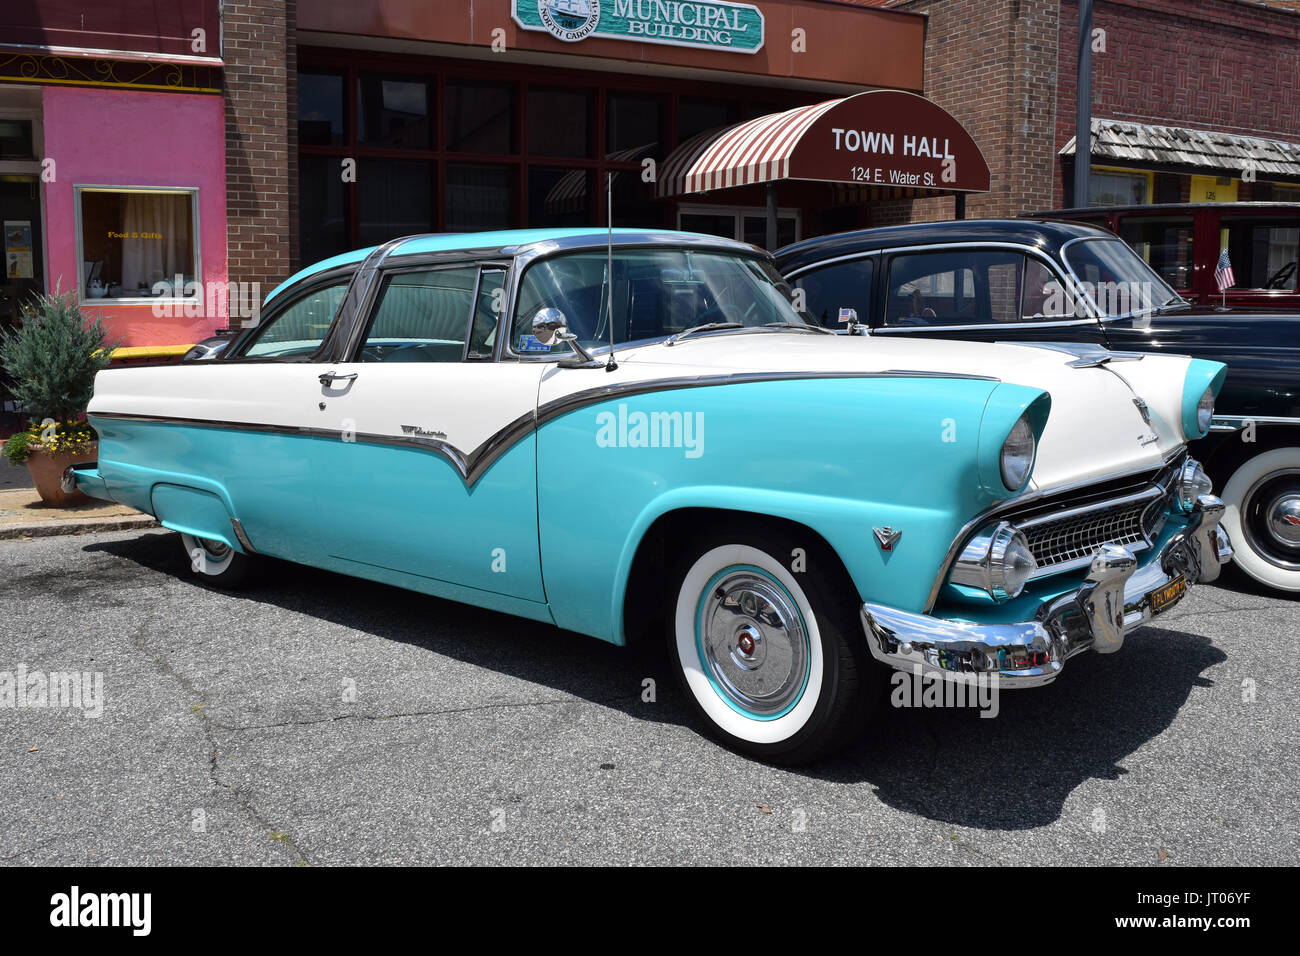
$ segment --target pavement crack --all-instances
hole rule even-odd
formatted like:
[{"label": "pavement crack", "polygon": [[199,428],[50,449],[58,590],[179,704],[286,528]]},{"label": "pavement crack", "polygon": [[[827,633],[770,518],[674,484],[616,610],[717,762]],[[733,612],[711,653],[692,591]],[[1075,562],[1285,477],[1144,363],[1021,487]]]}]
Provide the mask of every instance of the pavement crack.
[{"label": "pavement crack", "polygon": [[266,833],[268,838],[284,847],[299,865],[311,865],[310,859],[293,841],[291,837],[268,822],[253,804],[249,796],[236,786],[221,779],[218,760],[219,746],[214,733],[214,723],[208,717],[209,696],[191,680],[172,666],[164,654],[151,648],[144,639],[147,624],[141,624],[130,637],[131,642],[139,651],[153,662],[161,674],[172,679],[189,695],[198,702],[190,711],[199,720],[208,748],[208,776],[213,787],[227,791],[247,818]]},{"label": "pavement crack", "polygon": [[527,701],[490,703],[463,707],[400,712],[388,714],[341,714],[309,719],[290,720],[260,724],[235,725],[217,724],[218,729],[234,732],[253,730],[317,725],[341,721],[354,720],[376,721],[406,718],[433,717],[493,710],[522,709],[567,704],[578,706],[602,705],[640,695],[620,695],[606,699],[586,701],[569,697],[564,698]]}]

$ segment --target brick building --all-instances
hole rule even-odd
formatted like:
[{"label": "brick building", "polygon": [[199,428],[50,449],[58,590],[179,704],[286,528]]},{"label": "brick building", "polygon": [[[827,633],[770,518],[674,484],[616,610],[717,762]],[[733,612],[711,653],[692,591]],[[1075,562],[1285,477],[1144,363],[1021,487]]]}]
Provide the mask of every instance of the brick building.
[{"label": "brick building", "polygon": [[[927,13],[925,94],[957,117],[979,140],[991,169],[992,191],[970,199],[970,215],[1002,216],[1066,206],[1214,200],[1300,200],[1300,24],[1300,4],[1243,0],[1094,0],[1092,195],[1075,201],[1073,186],[1078,0],[884,0],[888,8]],[[953,213],[950,200],[899,201],[875,221],[946,219]],[[1242,181],[1244,155],[1263,159],[1252,183]]]},{"label": "brick building", "polygon": [[[612,175],[617,223],[721,233],[767,245],[768,207],[774,207],[776,243],[850,228],[965,215],[1002,216],[1072,204],[1076,0],[593,0],[181,0],[164,14],[134,0],[110,0],[91,11],[73,0],[38,0],[0,13],[0,200],[15,243],[33,245],[31,266],[17,246],[20,277],[0,283],[0,316],[26,289],[78,287],[88,308],[106,308],[129,345],[182,345],[232,321],[221,309],[153,320],[159,296],[145,297],[143,274],[121,275],[123,251],[83,232],[109,213],[110,193],[132,193],[132,203],[190,205],[185,241],[169,248],[165,271],[210,282],[257,283],[263,294],[295,269],[338,252],[411,232],[605,223],[605,176]],[[1300,199],[1300,8],[1284,0],[1095,0],[1095,25],[1105,36],[1093,59],[1093,185],[1083,204],[1199,199]],[[883,178],[879,157],[766,185],[772,163],[723,171],[707,192],[692,192],[705,178],[682,175],[676,193],[643,180],[647,158],[665,169],[704,164],[716,136],[866,90],[922,96],[947,112],[936,129],[883,129],[947,152],[951,144],[973,140],[984,180],[963,161],[960,183]],[[58,182],[37,181],[50,143],[70,162]],[[116,286],[110,310],[92,292],[86,267]],[[106,49],[123,69],[107,77],[85,72]],[[191,32],[198,26],[217,41],[195,53]],[[1243,181],[1243,155],[1260,166]],[[173,282],[167,301],[187,303]]]}]

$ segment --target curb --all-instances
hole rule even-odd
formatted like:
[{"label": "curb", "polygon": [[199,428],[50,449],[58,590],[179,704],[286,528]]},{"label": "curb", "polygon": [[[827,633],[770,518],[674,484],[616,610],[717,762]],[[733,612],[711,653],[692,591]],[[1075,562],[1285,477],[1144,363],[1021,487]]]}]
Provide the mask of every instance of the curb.
[{"label": "curb", "polygon": [[134,530],[161,527],[156,519],[147,515],[122,516],[22,523],[0,524],[0,540],[82,534],[87,533]]}]

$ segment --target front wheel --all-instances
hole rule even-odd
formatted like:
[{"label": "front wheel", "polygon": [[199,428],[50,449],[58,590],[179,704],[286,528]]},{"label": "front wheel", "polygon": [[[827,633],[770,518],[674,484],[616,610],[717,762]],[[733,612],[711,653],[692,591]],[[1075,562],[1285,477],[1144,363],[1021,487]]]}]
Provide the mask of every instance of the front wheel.
[{"label": "front wheel", "polygon": [[234,589],[246,585],[250,580],[254,564],[254,557],[238,552],[223,542],[182,533],[181,540],[190,564],[191,571],[200,578],[218,587]]},{"label": "front wheel", "polygon": [[1239,466],[1224,486],[1222,496],[1226,509],[1222,521],[1230,536],[1235,552],[1233,560],[1246,574],[1261,584],[1287,592],[1300,592],[1300,448],[1279,448],[1259,454]]},{"label": "front wheel", "polygon": [[[712,536],[687,549],[671,577],[676,595],[668,616],[668,649],[693,708],[716,737],[735,749],[774,763],[794,764],[812,761],[845,742],[863,724],[866,705],[878,673],[866,654],[858,618],[856,594],[850,589],[837,592],[832,583],[846,576],[829,571],[829,557],[817,559],[812,548],[781,536],[763,537],[732,533]],[[801,571],[793,574],[781,557]]]}]

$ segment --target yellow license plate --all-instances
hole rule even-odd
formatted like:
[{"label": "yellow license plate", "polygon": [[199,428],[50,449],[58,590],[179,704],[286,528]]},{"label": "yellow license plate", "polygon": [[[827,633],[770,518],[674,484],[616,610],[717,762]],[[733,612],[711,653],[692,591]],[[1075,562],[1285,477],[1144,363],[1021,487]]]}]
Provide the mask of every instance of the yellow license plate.
[{"label": "yellow license plate", "polygon": [[1184,577],[1180,575],[1163,587],[1148,593],[1147,597],[1152,614],[1159,614],[1179,601],[1186,592],[1186,582]]}]

